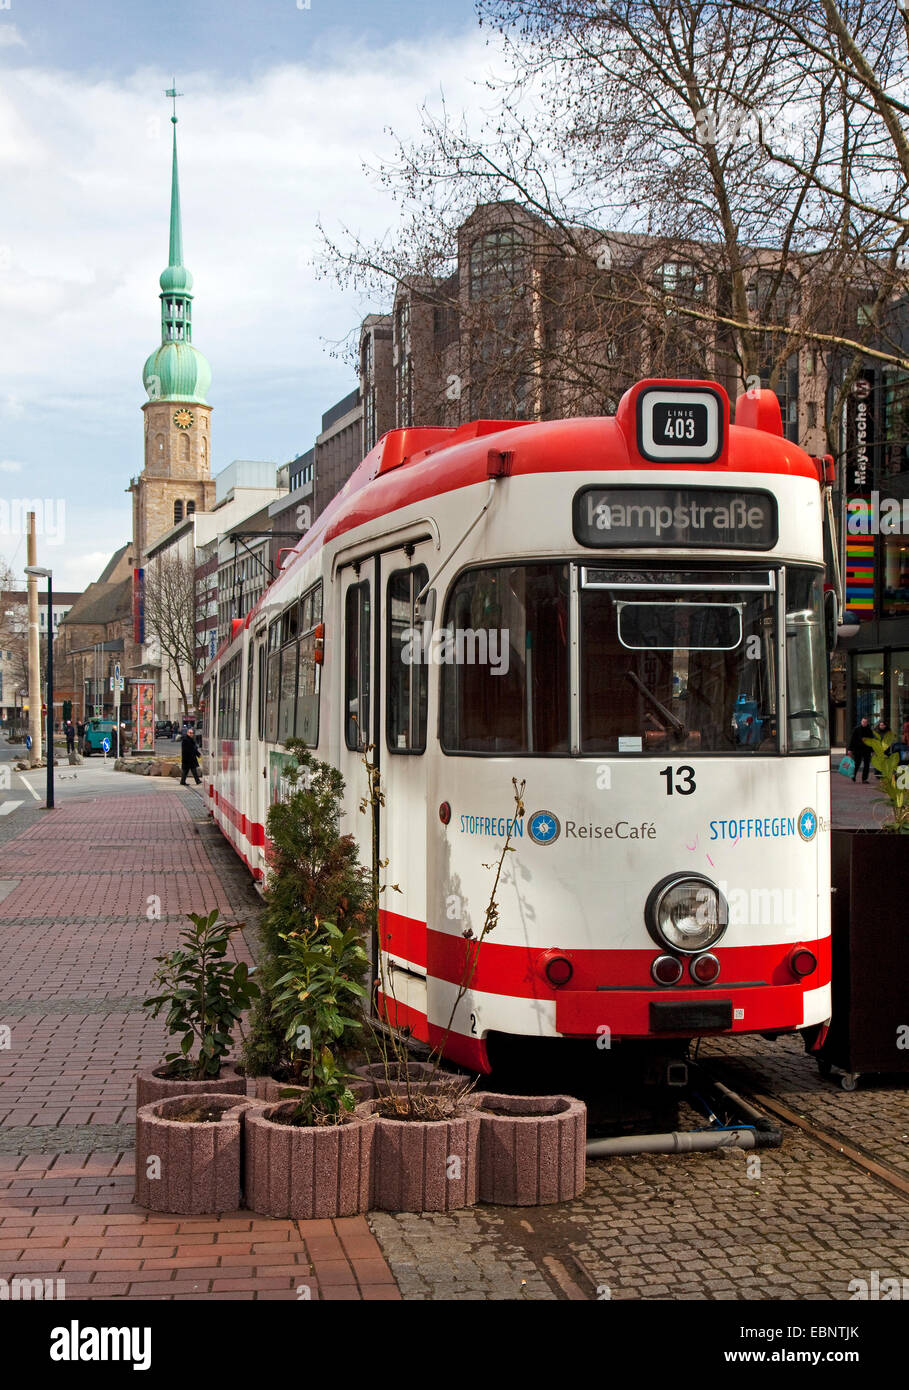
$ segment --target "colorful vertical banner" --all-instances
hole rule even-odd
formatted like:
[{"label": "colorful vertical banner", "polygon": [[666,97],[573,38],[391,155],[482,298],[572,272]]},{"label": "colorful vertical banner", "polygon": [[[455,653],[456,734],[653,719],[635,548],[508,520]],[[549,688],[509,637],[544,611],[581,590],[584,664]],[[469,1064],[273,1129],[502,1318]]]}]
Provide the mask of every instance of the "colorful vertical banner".
[{"label": "colorful vertical banner", "polygon": [[134,568],[133,575],[133,615],[134,629],[133,638],[136,643],[141,644],[145,643],[145,573],[144,568]]},{"label": "colorful vertical banner", "polygon": [[[864,369],[856,380],[846,405],[846,512],[849,519],[852,503],[863,502],[867,505],[856,512],[871,512],[871,499],[876,473],[875,389],[877,377],[874,369]],[[875,553],[876,537],[870,525],[864,535],[851,533],[847,523],[845,550],[845,611],[856,621],[874,618],[875,582]]]},{"label": "colorful vertical banner", "polygon": [[155,683],[151,681],[137,681],[132,683],[136,731],[136,741],[135,748],[137,753],[154,753],[155,739]]}]

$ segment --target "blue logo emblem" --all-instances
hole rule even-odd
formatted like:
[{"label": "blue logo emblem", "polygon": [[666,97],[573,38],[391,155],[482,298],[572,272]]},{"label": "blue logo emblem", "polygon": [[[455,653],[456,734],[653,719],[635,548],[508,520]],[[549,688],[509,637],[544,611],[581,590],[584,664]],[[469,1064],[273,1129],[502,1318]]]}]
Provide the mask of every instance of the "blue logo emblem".
[{"label": "blue logo emblem", "polygon": [[540,810],[535,812],[530,816],[528,824],[529,836],[534,843],[545,846],[554,842],[560,835],[561,827],[559,819],[552,813],[546,810]]},{"label": "blue logo emblem", "polygon": [[813,839],[817,830],[817,817],[812,808],[804,808],[800,814],[798,820],[798,830],[799,834],[803,840],[808,841]]}]

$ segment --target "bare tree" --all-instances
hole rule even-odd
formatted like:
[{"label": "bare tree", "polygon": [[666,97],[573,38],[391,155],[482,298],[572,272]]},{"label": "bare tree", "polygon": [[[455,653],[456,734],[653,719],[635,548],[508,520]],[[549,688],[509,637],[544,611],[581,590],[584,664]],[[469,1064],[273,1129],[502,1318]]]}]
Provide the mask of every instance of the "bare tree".
[{"label": "bare tree", "polygon": [[[467,384],[471,414],[477,397],[510,400],[513,414],[546,414],[606,406],[643,370],[663,375],[715,375],[738,390],[757,383],[779,386],[800,346],[814,344],[848,392],[864,354],[907,370],[909,359],[898,331],[887,336],[892,304],[903,291],[902,247],[907,229],[894,212],[904,183],[874,192],[883,169],[898,169],[886,141],[896,142],[885,46],[895,31],[892,0],[729,2],[717,0],[478,0],[481,17],[499,31],[512,68],[495,92],[497,103],[479,136],[447,112],[424,116],[424,137],[378,171],[402,208],[398,234],[372,246],[351,235],[325,236],[327,258],[338,274],[369,290],[417,284],[436,312],[458,317],[461,360],[456,375]],[[502,251],[486,268],[467,257],[469,284],[452,273],[458,238],[480,205],[495,205]],[[876,11],[871,60],[855,49],[856,15]],[[521,250],[508,245],[508,230],[521,233]],[[451,369],[451,353],[443,346],[439,362]]]},{"label": "bare tree", "polygon": [[146,568],[145,611],[147,633],[159,642],[162,653],[167,659],[167,674],[171,683],[179,692],[185,714],[189,713],[195,692],[195,678],[201,671],[195,627],[195,573],[192,561],[177,554],[164,554],[156,557]]}]

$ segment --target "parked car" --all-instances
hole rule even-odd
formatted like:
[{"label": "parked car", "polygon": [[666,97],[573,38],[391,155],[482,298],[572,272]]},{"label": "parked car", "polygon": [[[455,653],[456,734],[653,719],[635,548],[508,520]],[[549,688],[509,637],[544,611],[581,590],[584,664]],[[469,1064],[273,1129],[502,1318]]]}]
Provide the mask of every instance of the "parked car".
[{"label": "parked car", "polygon": [[162,738],[170,737],[172,733],[172,722],[169,720],[157,720],[155,724],[155,738]]}]

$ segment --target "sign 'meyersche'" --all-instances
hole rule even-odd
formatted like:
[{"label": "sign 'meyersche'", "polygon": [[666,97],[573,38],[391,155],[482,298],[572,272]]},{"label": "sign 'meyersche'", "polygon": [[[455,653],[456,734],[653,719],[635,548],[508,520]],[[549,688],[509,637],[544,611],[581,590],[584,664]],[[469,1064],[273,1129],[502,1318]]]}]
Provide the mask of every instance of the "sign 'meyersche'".
[{"label": "sign 'meyersche'", "polygon": [[581,545],[599,548],[651,547],[658,546],[762,550],[773,548],[778,538],[777,508],[774,496],[761,490],[641,485],[586,487],[576,494],[573,503],[573,534]]}]

